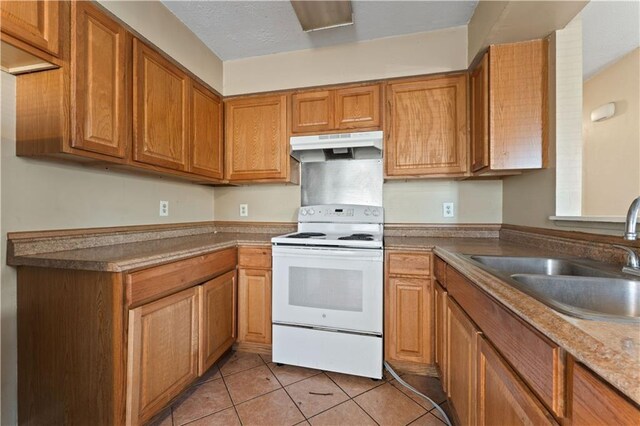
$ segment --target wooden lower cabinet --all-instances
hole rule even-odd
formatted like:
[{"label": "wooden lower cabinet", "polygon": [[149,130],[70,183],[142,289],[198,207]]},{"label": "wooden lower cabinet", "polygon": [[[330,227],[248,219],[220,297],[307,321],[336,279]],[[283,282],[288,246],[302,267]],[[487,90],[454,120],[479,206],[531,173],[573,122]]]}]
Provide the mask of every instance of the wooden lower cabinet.
[{"label": "wooden lower cabinet", "polygon": [[235,271],[231,271],[223,275],[207,282],[198,287],[199,293],[200,313],[199,317],[200,321],[199,332],[200,343],[199,354],[199,375],[203,374],[217,361],[219,357],[231,347],[236,337],[236,316],[237,284]]},{"label": "wooden lower cabinet", "polygon": [[239,298],[238,303],[239,307],[238,312],[238,340],[241,342],[264,344],[271,345],[271,292],[272,288],[271,277],[271,270],[261,269],[247,269],[241,268],[239,271],[238,288]]},{"label": "wooden lower cabinet", "polygon": [[570,425],[576,426],[595,426],[607,424],[614,425],[640,425],[640,407],[627,399],[600,378],[569,356],[568,369],[569,390],[568,395]]},{"label": "wooden lower cabinet", "polygon": [[435,295],[434,299],[435,311],[435,364],[439,368],[442,379],[441,381],[444,391],[447,392],[446,380],[447,374],[447,366],[446,362],[447,352],[447,329],[446,325],[447,305],[447,292],[438,281],[435,281]]},{"label": "wooden lower cabinet", "polygon": [[477,392],[477,425],[482,426],[488,426],[500,424],[513,426],[520,425],[556,425],[557,423],[531,391],[492,346],[487,339],[480,335],[478,339]]},{"label": "wooden lower cabinet", "polygon": [[141,424],[149,419],[198,377],[199,288],[191,288],[134,309],[129,312],[128,355],[127,424]]},{"label": "wooden lower cabinet", "polygon": [[458,424],[465,425],[476,425],[476,399],[477,395],[476,370],[476,360],[479,331],[453,299],[449,298],[447,305],[447,320],[446,324],[447,330],[447,358],[446,363],[449,367],[447,377],[447,394],[457,415]]}]

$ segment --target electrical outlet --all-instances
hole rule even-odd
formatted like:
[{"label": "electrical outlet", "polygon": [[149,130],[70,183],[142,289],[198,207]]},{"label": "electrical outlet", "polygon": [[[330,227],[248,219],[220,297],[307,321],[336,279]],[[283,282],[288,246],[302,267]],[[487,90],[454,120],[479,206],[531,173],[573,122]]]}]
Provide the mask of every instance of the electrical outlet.
[{"label": "electrical outlet", "polygon": [[167,201],[160,201],[159,210],[159,216],[169,216],[169,202]]},{"label": "electrical outlet", "polygon": [[248,209],[248,204],[241,204],[239,205],[240,211],[240,216],[243,217],[248,217],[249,214]]},{"label": "electrical outlet", "polygon": [[443,208],[443,217],[448,218],[456,217],[455,216],[454,207],[454,203],[452,202],[446,202],[442,204]]}]

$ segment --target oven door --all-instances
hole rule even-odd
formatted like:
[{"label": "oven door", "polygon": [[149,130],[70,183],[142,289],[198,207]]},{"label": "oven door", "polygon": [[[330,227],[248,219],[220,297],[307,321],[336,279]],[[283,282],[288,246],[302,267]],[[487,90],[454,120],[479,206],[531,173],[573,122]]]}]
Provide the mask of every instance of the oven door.
[{"label": "oven door", "polygon": [[333,330],[350,331],[378,335],[382,335],[383,301],[383,250],[309,247],[284,247],[275,245],[273,249],[273,275],[272,316],[274,324],[296,325]]}]

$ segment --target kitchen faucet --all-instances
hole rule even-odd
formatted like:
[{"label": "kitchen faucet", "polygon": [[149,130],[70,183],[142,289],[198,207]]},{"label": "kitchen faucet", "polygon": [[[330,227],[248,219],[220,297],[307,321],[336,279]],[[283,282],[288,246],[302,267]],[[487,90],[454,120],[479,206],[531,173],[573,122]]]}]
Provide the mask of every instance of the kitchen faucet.
[{"label": "kitchen faucet", "polygon": [[[627,213],[624,237],[625,240],[637,240],[638,235],[637,234],[636,228],[638,217],[640,210],[640,197],[637,197],[631,204]],[[627,265],[622,268],[623,272],[640,276],[640,259],[634,250],[625,246],[615,245],[615,247],[625,250],[627,252],[628,258]]]}]

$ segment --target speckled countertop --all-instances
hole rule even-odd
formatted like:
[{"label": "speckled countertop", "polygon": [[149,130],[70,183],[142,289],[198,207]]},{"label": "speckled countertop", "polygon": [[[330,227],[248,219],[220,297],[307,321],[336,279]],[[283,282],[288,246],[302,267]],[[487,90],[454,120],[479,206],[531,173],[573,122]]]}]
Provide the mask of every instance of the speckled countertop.
[{"label": "speckled countertop", "polygon": [[506,242],[498,239],[401,237],[386,237],[385,248],[389,250],[432,250],[437,255],[551,340],[563,348],[633,400],[640,405],[640,324],[618,323],[577,319],[557,312],[531,297],[525,294],[467,260],[461,254],[558,256],[559,253],[539,248]]},{"label": "speckled countertop", "polygon": [[[385,236],[385,250],[432,250],[447,262],[512,311],[597,373],[640,405],[640,325],[582,320],[560,314],[465,259],[461,254],[524,255],[558,256],[559,252],[544,248],[538,248],[494,238],[462,238],[407,236]],[[156,239],[123,241],[120,235],[103,237],[119,243],[70,249],[77,246],[78,242],[72,241],[64,244],[45,238],[36,239],[18,248],[12,253],[14,247],[11,243],[6,263],[16,266],[21,265],[119,272],[147,267],[195,256],[238,245],[269,245],[271,237],[285,233],[284,229],[242,229],[250,232],[239,232],[235,229],[219,230],[200,228],[196,230],[180,231],[189,234]],[[41,250],[48,247],[57,247],[48,251]]]},{"label": "speckled countertop", "polygon": [[15,266],[31,266],[115,272],[119,272],[148,267],[183,259],[238,245],[270,245],[270,238],[280,234],[262,233],[249,233],[216,232],[170,238],[85,248],[41,253],[18,256],[10,256],[8,264]]}]

